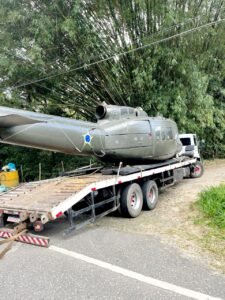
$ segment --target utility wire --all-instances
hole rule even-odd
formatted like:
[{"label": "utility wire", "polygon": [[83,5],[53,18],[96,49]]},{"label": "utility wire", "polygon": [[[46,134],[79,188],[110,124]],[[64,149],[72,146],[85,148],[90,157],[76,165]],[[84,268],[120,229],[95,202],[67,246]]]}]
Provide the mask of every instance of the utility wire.
[{"label": "utility wire", "polygon": [[[165,28],[163,28],[149,35],[143,37],[143,40],[152,38],[156,36],[158,36],[166,32],[168,32],[176,28],[182,27],[191,22],[193,22],[197,20],[200,21],[200,17],[198,16],[196,17],[187,19],[186,21],[183,21],[179,23],[177,23],[169,27]],[[49,63],[45,64],[50,66],[52,63],[57,61],[58,64],[60,64],[62,61],[63,60],[56,57],[55,58],[47,62]],[[59,46],[51,47],[43,50],[46,52],[46,50],[53,49],[58,49],[62,47],[62,45],[57,45]],[[66,48],[63,47],[64,52],[69,50],[66,46]],[[98,57],[96,56],[94,57],[91,58],[93,59],[97,59]],[[139,39],[137,38],[132,42],[135,42]],[[24,64],[27,62],[22,62],[20,63]],[[12,23],[16,24],[14,22],[10,22],[8,23]],[[205,17],[205,15],[202,16]],[[13,89],[15,88],[13,87],[12,87]],[[32,71],[31,74],[33,73]],[[1,22],[0,24],[1,26]],[[59,66],[61,65],[57,65]]]},{"label": "utility wire", "polygon": [[[200,20],[199,16],[198,16],[194,18],[190,18],[185,21],[178,23],[166,28],[163,28],[149,35],[143,36],[143,40],[149,39],[162,34],[170,31],[176,28],[178,28],[182,27],[191,22],[193,22],[196,20],[200,21]],[[49,50],[62,48],[65,51],[71,50],[67,47],[63,47],[63,44],[60,44],[60,45],[52,47],[47,48],[42,50],[47,54],[48,49]],[[47,61],[49,62],[45,65],[51,65],[54,61],[54,64],[57,60],[57,63],[61,63],[62,59],[55,57],[54,59],[50,60]],[[141,38],[139,37],[138,37],[131,41],[135,42],[139,39]],[[21,64],[23,64],[27,63],[27,61],[21,61]],[[96,57],[92,57],[92,59],[96,59],[100,56],[94,56]],[[10,53],[5,53],[8,55],[14,56]],[[205,16],[206,15],[202,16],[205,17]],[[1,22],[0,24],[1,26]]]},{"label": "utility wire", "polygon": [[115,54],[106,58],[98,60],[88,64],[84,64],[81,66],[65,71],[55,74],[48,76],[32,81],[15,86],[11,87],[8,88],[10,89],[15,89],[33,84],[52,78],[70,73],[76,71],[87,68],[94,65],[108,61],[114,59],[118,59],[118,58],[127,54],[131,53],[159,44],[187,34],[205,28],[221,23],[225,21],[225,18],[223,19],[207,23],[199,26],[173,35],[156,41],[150,43],[130,50]]}]

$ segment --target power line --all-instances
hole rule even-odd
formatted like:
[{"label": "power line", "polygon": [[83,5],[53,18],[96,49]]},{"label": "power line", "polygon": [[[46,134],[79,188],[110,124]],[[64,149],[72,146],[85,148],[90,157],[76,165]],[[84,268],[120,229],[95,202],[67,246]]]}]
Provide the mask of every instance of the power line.
[{"label": "power line", "polygon": [[[143,39],[143,40],[152,38],[159,35],[172,30],[173,29],[177,28],[182,27],[187,24],[196,20],[200,20],[199,16],[198,16],[194,18],[190,18],[185,21],[178,23],[166,28],[163,28],[149,35],[144,36]],[[44,50],[46,53],[47,55],[47,50],[63,48],[64,52],[65,51],[71,50],[67,47],[63,47],[63,45],[57,45],[59,46],[50,47]],[[58,59],[60,58],[55,57],[54,59],[48,61],[47,65],[49,65],[57,60],[59,63],[63,60]],[[133,39],[133,42],[136,42],[140,37]],[[28,62],[21,61],[21,64],[27,63]],[[93,59],[97,59],[97,56],[93,57],[91,58]],[[13,56],[13,54],[9,53],[6,54],[9,55]],[[202,16],[205,17],[205,16],[206,15]],[[13,22],[8,22],[11,23]],[[1,22],[0,24],[1,26]]]},{"label": "power line", "polygon": [[115,54],[106,58],[98,60],[88,64],[84,64],[81,66],[65,71],[55,74],[51,75],[32,81],[15,86],[11,87],[8,88],[10,89],[15,89],[33,84],[52,78],[63,75],[83,69],[84,69],[97,64],[114,59],[118,59],[118,58],[127,54],[135,52],[149,47],[152,46],[162,43],[186,34],[200,30],[207,27],[221,23],[225,21],[225,18],[223,19],[207,23],[199,26],[176,34],[156,41],[150,43],[130,50]]},{"label": "power line", "polygon": [[[193,22],[197,20],[200,21],[200,17],[198,16],[196,17],[190,18],[179,23],[177,23],[169,27],[165,28],[163,28],[149,35],[143,37],[143,41],[146,39],[152,38],[156,36],[158,36],[164,33],[164,32],[168,32],[175,28],[175,29],[178,28],[182,27],[191,22]],[[49,61],[44,65],[48,66],[49,64],[49,66],[54,62],[56,62],[60,64],[62,61],[62,63],[65,62],[59,59],[60,58],[55,57],[55,58]],[[58,46],[46,48],[45,51],[51,49],[58,49],[62,47],[62,45],[58,45]],[[24,86],[23,84],[19,84],[14,87],[10,87],[13,89],[23,86]],[[63,50],[67,51],[69,50],[68,47],[63,47]],[[96,57],[92,57],[92,59],[98,59],[99,56],[94,56]],[[137,41],[138,38],[136,38],[133,42]],[[1,89],[0,91],[4,91],[6,89]],[[21,64],[27,63],[25,62],[21,62]],[[204,18],[207,15],[203,15]],[[33,72],[37,72],[35,71],[34,71],[30,73],[32,74]],[[58,66],[60,66],[59,64]],[[74,66],[75,68],[75,65]]]}]

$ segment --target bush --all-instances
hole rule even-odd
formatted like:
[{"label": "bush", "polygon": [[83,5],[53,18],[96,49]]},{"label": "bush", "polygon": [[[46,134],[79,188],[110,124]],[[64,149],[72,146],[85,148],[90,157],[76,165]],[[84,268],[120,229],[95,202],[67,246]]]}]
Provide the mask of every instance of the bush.
[{"label": "bush", "polygon": [[214,225],[222,229],[222,228],[225,229],[225,184],[222,184],[216,187],[212,187],[207,190],[200,193],[200,197],[197,203],[200,209],[203,213],[206,218],[209,219],[209,223],[210,225]]},{"label": "bush", "polygon": [[[20,170],[21,165],[23,169],[23,180],[38,180],[39,178],[39,163],[41,163],[42,170],[42,174],[41,178],[46,179],[58,176],[60,172],[62,172],[62,163],[63,161],[65,171],[69,171],[85,165],[88,165],[91,158],[78,156],[68,155],[61,153],[56,153],[52,152],[15,146],[1,145],[0,150],[0,154],[1,162],[4,166],[10,162],[15,163],[18,170]],[[93,163],[93,157],[92,160]]]}]

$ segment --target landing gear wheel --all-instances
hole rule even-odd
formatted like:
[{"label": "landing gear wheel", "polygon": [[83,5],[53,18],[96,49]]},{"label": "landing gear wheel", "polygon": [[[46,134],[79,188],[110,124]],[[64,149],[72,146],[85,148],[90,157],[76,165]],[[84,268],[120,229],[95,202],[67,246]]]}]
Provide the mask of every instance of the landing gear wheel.
[{"label": "landing gear wheel", "polygon": [[193,178],[198,178],[202,176],[204,172],[204,168],[202,163],[199,161],[197,161],[193,167],[191,169],[190,177]]},{"label": "landing gear wheel", "polygon": [[124,190],[122,191],[120,207],[121,212],[123,216],[128,217],[134,218],[138,216],[141,212],[143,204],[143,197],[141,187],[137,183],[133,183],[124,188]]},{"label": "landing gear wheel", "polygon": [[155,208],[157,204],[158,200],[158,187],[155,181],[149,180],[144,183],[142,187],[143,197],[143,205],[144,209],[149,210],[151,210]]}]

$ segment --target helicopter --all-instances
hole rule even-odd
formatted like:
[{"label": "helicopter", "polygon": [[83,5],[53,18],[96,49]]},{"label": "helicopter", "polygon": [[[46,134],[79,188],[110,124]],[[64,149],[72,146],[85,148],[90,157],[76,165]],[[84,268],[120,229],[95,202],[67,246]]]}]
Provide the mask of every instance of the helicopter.
[{"label": "helicopter", "polygon": [[85,156],[95,156],[98,160],[109,163],[113,163],[122,162],[130,164],[144,164],[159,161],[164,161],[174,157],[181,151],[182,145],[179,138],[177,125],[173,120],[162,117],[149,117],[145,111],[139,107],[135,108],[126,106],[109,105],[105,103],[101,103],[96,109],[95,116],[98,122],[91,122],[56,116],[40,113],[0,106],[0,143],[9,144],[63,153],[72,155]]}]

